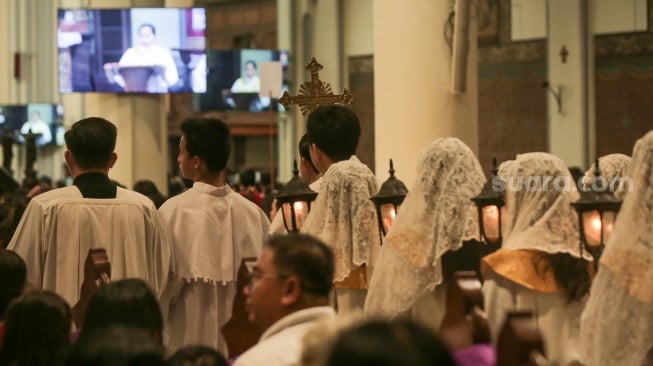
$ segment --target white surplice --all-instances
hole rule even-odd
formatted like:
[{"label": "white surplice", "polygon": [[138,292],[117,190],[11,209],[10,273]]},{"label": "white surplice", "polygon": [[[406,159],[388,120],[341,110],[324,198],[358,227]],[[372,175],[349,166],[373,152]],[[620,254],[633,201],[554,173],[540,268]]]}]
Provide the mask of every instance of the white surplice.
[{"label": "white surplice", "polygon": [[[342,281],[364,264],[369,278],[380,244],[375,206],[369,198],[378,192],[377,182],[373,172],[354,155],[350,159],[331,164],[321,179],[320,189],[300,232],[312,235],[320,239],[332,249],[335,263],[334,282]],[[367,284],[363,284],[362,288],[344,288],[336,284],[336,292],[339,313],[345,313],[363,309]]]},{"label": "white surplice", "polygon": [[166,285],[171,262],[171,249],[153,202],[146,196],[118,187],[116,199],[100,199],[84,198],[76,185],[49,191],[34,197],[29,204],[8,247],[16,252],[26,261],[29,281],[36,287],[57,292],[73,307],[79,299],[80,287],[84,279],[84,264],[90,248],[105,248],[111,265],[111,279],[138,278],[145,280],[159,297]]},{"label": "white surplice", "polygon": [[303,340],[304,336],[312,327],[321,322],[331,319],[335,321],[336,315],[333,309],[327,306],[321,306],[319,307],[312,307],[295,312],[279,320],[266,330],[257,344],[237,358],[233,366],[293,366],[300,365],[300,361],[303,348]]},{"label": "white surplice", "polygon": [[148,47],[139,46],[127,49],[119,61],[120,67],[129,66],[142,66],[161,67],[163,72],[160,74],[156,71],[152,72],[148,79],[146,89],[148,92],[157,93],[166,93],[169,87],[175,84],[179,79],[179,74],[175,62],[169,49],[164,48],[155,44],[153,44]]},{"label": "white surplice", "polygon": [[493,339],[495,343],[505,322],[507,310],[516,311],[520,310],[532,312],[543,340],[547,359],[553,365],[576,365],[581,358],[580,350],[578,346],[580,331],[580,317],[585,305],[585,301],[568,301],[566,297],[559,293],[550,293],[535,291],[491,273],[485,280],[483,285],[486,313]]},{"label": "white surplice", "polygon": [[220,330],[231,317],[233,300],[236,293],[237,273],[242,257],[258,257],[267,238],[269,222],[263,211],[255,204],[227,186],[217,187],[196,181],[192,188],[166,201],[159,209],[163,220],[170,232],[174,256],[170,284],[161,303],[170,305],[169,309],[163,308],[166,321],[165,339],[170,353],[188,344],[204,344],[218,349],[222,354],[227,354],[226,344]]}]

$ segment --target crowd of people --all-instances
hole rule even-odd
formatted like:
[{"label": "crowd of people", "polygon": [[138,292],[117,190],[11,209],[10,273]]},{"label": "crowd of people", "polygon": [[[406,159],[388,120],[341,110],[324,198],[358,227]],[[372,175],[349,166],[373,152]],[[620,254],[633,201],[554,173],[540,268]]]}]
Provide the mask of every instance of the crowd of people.
[{"label": "crowd of people", "polygon": [[[631,157],[615,154],[600,158],[602,176],[611,183],[624,177],[631,184],[609,184],[624,202],[599,263],[579,245],[578,219],[571,203],[579,198],[579,188],[592,185],[596,166],[592,166],[580,184],[558,185],[559,181],[576,182],[562,159],[542,152],[523,153],[499,165],[498,174],[505,182],[501,248],[488,251],[479,234],[478,210],[471,199],[480,192],[486,180],[476,156],[459,138],[438,138],[425,148],[418,162],[417,177],[386,236],[380,242],[375,206],[369,198],[379,192],[375,175],[355,155],[361,131],[357,116],[345,106],[320,106],[307,117],[306,133],[298,143],[302,179],[318,194],[298,233],[287,233],[269,190],[258,188],[254,170],[242,171],[239,189],[228,184],[227,165],[231,151],[230,130],[224,122],[213,118],[191,118],[182,122],[178,161],[181,177],[171,178],[170,198],[163,196],[151,181],[138,181],[130,191],[110,180],[108,173],[117,161],[115,124],[95,116],[75,122],[65,134],[65,159],[73,185],[51,188],[46,180],[3,197],[0,251],[0,365],[9,365],[337,365],[494,365],[498,361],[495,346],[509,310],[529,310],[543,341],[546,361],[553,365],[653,365],[653,227],[651,223],[653,131],[639,139]],[[488,337],[463,343],[442,330],[456,268],[455,256],[463,253],[481,278]],[[89,300],[83,302],[84,259],[92,248],[104,247],[111,265],[110,281],[98,282]],[[257,335],[251,344],[237,352],[225,325],[243,316],[236,338],[241,343],[248,341],[247,326]]]}]

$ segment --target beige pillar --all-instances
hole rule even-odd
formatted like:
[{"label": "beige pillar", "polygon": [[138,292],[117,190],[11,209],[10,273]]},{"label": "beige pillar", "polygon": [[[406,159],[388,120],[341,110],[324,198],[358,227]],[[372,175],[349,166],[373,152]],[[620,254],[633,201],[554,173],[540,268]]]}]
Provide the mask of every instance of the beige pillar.
[{"label": "beige pillar", "polygon": [[[57,4],[55,2],[34,0],[9,0],[0,2],[0,20],[5,27],[0,36],[0,71],[4,77],[0,87],[0,104],[57,103],[61,100],[57,90],[56,77],[57,62],[55,37],[55,16]],[[40,175],[47,175],[56,180],[63,175],[62,164],[63,156],[61,147],[38,147],[35,168]],[[13,150],[12,170],[16,179],[22,180],[24,176],[24,167],[25,149],[24,145],[15,144]],[[17,78],[14,72],[16,65],[20,70]],[[20,59],[15,59],[16,54],[20,55]]]},{"label": "beige pillar", "polygon": [[410,186],[414,181],[418,157],[423,149],[435,139],[448,136],[458,137],[470,146],[472,150],[477,151],[477,88],[476,21],[472,16],[469,36],[470,48],[467,64],[467,92],[460,95],[453,95],[450,91],[451,69],[451,52],[443,36],[443,29],[449,15],[449,1],[417,0],[411,1],[409,5],[393,0],[375,0],[373,6],[375,95],[375,156],[377,172],[387,172],[388,158],[393,158],[398,177]]},{"label": "beige pillar", "polygon": [[14,43],[12,35],[11,29],[15,29],[16,25],[15,12],[15,1],[0,1],[0,24],[4,24],[4,28],[0,35],[0,74],[4,76],[3,81],[0,85],[0,102],[3,104],[13,102],[11,90],[13,83],[14,74],[13,67],[13,57],[14,47],[12,43]]},{"label": "beige pillar", "polygon": [[118,161],[109,174],[111,178],[131,188],[134,182],[141,179],[148,179],[153,181],[161,191],[167,191],[167,133],[165,100],[166,96],[156,95],[143,96],[103,94],[87,94],[86,99],[86,116],[100,116],[107,119],[116,124],[118,131],[116,150]]},{"label": "beige pillar", "polygon": [[[287,24],[282,25],[283,21],[295,20],[292,24],[294,36],[294,44],[292,58],[295,69],[294,88],[290,91],[293,95],[298,94],[299,86],[304,82],[310,80],[310,74],[303,68],[314,57],[325,67],[320,73],[320,79],[331,84],[334,93],[341,93],[343,86],[344,75],[343,70],[342,23],[341,0],[322,0],[318,1],[306,0],[292,1],[289,6],[286,0],[281,0],[278,7],[279,13],[279,47],[283,49],[284,45],[289,44]],[[305,132],[306,118],[301,113],[297,106],[293,106],[288,116],[282,117],[289,122],[295,121],[293,141],[280,141],[280,145],[287,144],[293,156],[298,157],[297,144],[299,139]],[[290,169],[281,172],[280,176],[289,179],[291,175],[284,176]],[[293,12],[288,16],[287,12]]]},{"label": "beige pillar", "polygon": [[316,57],[319,62],[324,65],[324,69],[320,74],[320,79],[329,82],[335,93],[340,93],[343,84],[342,59],[343,50],[342,47],[342,39],[341,12],[340,1],[336,0],[322,0],[315,2],[313,14],[313,29],[312,33],[313,47],[313,55],[306,55],[305,64],[309,62],[311,56]]},{"label": "beige pillar", "polygon": [[[296,138],[295,115],[291,111],[277,114],[277,124],[278,128],[277,143],[279,160],[277,164],[278,175],[277,180],[281,182],[287,182],[292,176],[292,160],[298,158]],[[277,3],[277,45],[279,50],[289,51],[293,50],[293,35],[296,30],[296,20],[294,17],[295,11],[293,7],[294,0],[278,0]],[[291,64],[295,67],[301,67],[295,54],[291,54]]]},{"label": "beige pillar", "polygon": [[[550,152],[564,160],[568,166],[588,167],[588,141],[587,137],[588,121],[588,110],[587,57],[588,53],[587,44],[587,0],[549,0],[548,5],[548,71],[550,83],[554,90],[561,91],[561,109],[552,93],[548,93],[549,134]],[[562,60],[560,53],[563,46],[569,51],[566,60]]]}]

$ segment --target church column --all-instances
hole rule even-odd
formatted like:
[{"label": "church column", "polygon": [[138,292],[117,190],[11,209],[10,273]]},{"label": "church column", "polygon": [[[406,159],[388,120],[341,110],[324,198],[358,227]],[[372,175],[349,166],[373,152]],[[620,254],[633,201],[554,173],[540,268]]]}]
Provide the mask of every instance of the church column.
[{"label": "church column", "polygon": [[4,24],[4,30],[0,34],[0,50],[2,53],[2,57],[0,57],[0,74],[5,76],[2,83],[0,83],[0,103],[8,103],[13,102],[11,90],[13,83],[14,74],[13,65],[13,54],[15,49],[13,45],[13,37],[12,30],[16,28],[15,5],[16,5],[14,1],[2,1],[0,4],[0,24]]},{"label": "church column", "polygon": [[[294,117],[292,112],[278,113],[278,124],[277,147],[279,159],[277,163],[278,181],[285,182],[289,180],[292,176],[292,161],[298,155],[296,143]],[[293,50],[293,35],[296,31],[293,4],[293,0],[277,0],[277,46],[279,50]],[[291,54],[290,59],[292,67],[299,67],[303,66],[295,54]]]},{"label": "church column", "polygon": [[[0,71],[4,77],[0,90],[0,104],[57,103],[61,100],[57,90],[56,77],[57,62],[56,51],[56,34],[52,30],[56,28],[55,23],[56,3],[33,0],[13,0],[0,2],[0,19],[6,28],[0,37],[0,48],[4,56],[0,58]],[[60,178],[63,174],[62,165],[63,158],[62,149],[52,146],[38,148],[35,168],[40,175],[48,175],[54,179]],[[24,145],[13,144],[12,170],[16,179],[20,180],[24,177],[25,151]]]},{"label": "church column", "polygon": [[483,137],[483,131],[477,131],[478,94],[477,89],[476,18],[471,16],[469,38],[470,45],[467,61],[467,74],[466,93],[454,96],[450,91],[451,71],[451,52],[443,36],[443,32],[453,1],[414,0],[408,5],[396,0],[375,0],[373,6],[375,98],[375,152],[376,170],[381,181],[386,178],[388,159],[392,158],[399,177],[410,187],[414,180],[418,157],[423,149],[435,139],[450,136],[457,137],[469,145],[473,151],[477,151],[477,139]]},{"label": "church column", "polygon": [[[342,5],[340,0],[298,0],[291,3],[294,10],[292,16],[295,26],[293,32],[295,36],[295,44],[293,58],[295,71],[294,90],[291,90],[291,94],[296,95],[301,84],[306,81],[310,80],[310,74],[304,68],[314,56],[324,68],[320,73],[320,79],[330,84],[334,93],[338,94],[342,92],[344,76],[343,67],[342,16]],[[306,117],[302,115],[298,107],[292,106],[291,112],[297,122],[295,126],[295,137],[291,144],[293,156],[298,156],[297,143],[299,139],[305,132]]]},{"label": "church column", "polygon": [[588,140],[587,136],[588,116],[587,57],[588,53],[587,42],[587,0],[548,0],[548,72],[550,85],[556,91],[561,91],[560,108],[553,94],[548,92],[549,136],[550,152],[564,160],[568,166],[588,167]]},{"label": "church column", "polygon": [[325,67],[320,73],[320,79],[331,84],[333,91],[338,94],[341,92],[343,83],[344,76],[342,72],[342,57],[343,51],[342,42],[341,5],[339,0],[321,0],[316,2],[312,13],[313,19],[312,37],[313,47],[312,45],[313,55],[306,55],[305,61],[302,67],[309,62],[311,57],[314,56]]}]

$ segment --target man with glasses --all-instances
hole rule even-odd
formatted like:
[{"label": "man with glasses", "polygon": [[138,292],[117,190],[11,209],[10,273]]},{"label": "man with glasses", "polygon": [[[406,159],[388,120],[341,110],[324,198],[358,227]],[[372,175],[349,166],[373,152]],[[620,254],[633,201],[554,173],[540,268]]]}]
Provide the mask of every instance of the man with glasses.
[{"label": "man with glasses", "polygon": [[329,305],[329,297],[332,287],[334,264],[333,254],[329,247],[314,237],[302,234],[272,235],[251,271],[249,284],[244,290],[249,321],[264,330],[259,342],[253,347],[236,359],[234,366],[251,366],[255,365],[276,366],[299,364],[302,348],[302,337],[316,323],[323,320],[335,318],[335,312]]}]

